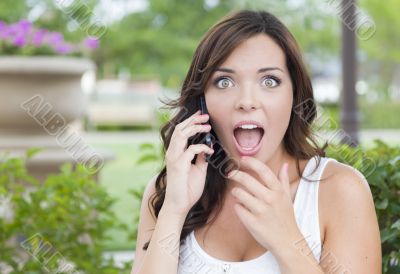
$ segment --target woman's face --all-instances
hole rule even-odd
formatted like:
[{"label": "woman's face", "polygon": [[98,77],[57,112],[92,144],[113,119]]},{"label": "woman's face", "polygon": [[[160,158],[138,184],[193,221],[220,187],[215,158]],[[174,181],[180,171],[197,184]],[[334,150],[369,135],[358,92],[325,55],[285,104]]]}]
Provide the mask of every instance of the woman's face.
[{"label": "woman's face", "polygon": [[[255,157],[264,162],[268,162],[277,152],[283,153],[283,138],[288,126],[290,118],[293,98],[291,79],[286,67],[286,60],[284,52],[270,37],[264,34],[260,34],[250,38],[239,45],[229,56],[222,65],[213,72],[205,91],[206,102],[210,116],[211,124],[225,150],[236,160],[241,155],[247,155]],[[242,129],[234,130],[238,122],[251,120],[255,122],[244,122],[248,125],[257,123],[264,129]]]}]

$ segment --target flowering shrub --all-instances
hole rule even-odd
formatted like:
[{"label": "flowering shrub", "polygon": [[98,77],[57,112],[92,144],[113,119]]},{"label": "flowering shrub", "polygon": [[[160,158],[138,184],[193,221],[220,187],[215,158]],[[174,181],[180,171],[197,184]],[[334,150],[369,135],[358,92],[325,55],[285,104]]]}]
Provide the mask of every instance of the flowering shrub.
[{"label": "flowering shrub", "polygon": [[100,41],[94,38],[88,37],[79,43],[73,43],[65,41],[62,33],[58,32],[53,32],[46,29],[35,27],[30,21],[23,19],[18,22],[13,24],[7,24],[0,20],[0,53],[11,55],[51,55],[55,54],[64,55],[70,54],[73,55],[79,55],[83,53],[88,52],[97,48]]}]

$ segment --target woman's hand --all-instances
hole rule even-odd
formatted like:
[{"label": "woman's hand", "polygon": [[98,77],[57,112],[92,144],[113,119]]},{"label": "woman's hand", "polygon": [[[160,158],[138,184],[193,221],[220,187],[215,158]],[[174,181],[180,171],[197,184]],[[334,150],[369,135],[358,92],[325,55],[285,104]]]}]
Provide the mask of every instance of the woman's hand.
[{"label": "woman's hand", "polygon": [[[204,157],[206,153],[211,155],[214,151],[205,144],[193,144],[187,147],[189,137],[200,132],[207,132],[211,130],[211,126],[208,124],[202,125],[201,123],[207,122],[209,118],[208,114],[200,115],[200,111],[198,111],[182,122],[175,126],[166,155],[167,183],[164,204],[175,213],[186,215],[191,208],[199,199],[203,193],[208,163]],[[198,153],[195,164],[190,163]]]},{"label": "woman's hand", "polygon": [[286,163],[282,166],[277,178],[270,168],[256,158],[250,157],[243,157],[240,162],[241,168],[248,170],[257,175],[257,179],[248,173],[240,170],[233,170],[228,175],[229,179],[239,182],[245,188],[237,187],[232,188],[232,193],[237,202],[234,206],[234,210],[243,224],[252,235],[260,244],[273,253],[295,243],[302,235],[296,222],[289,184],[289,180]]}]

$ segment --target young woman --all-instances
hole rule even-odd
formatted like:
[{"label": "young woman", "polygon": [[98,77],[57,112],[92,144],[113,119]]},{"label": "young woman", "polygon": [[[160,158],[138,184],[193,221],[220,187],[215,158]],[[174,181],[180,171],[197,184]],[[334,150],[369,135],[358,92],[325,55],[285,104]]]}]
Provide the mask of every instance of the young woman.
[{"label": "young woman", "polygon": [[[380,234],[371,193],[367,182],[360,172],[331,158],[325,157],[324,152],[313,139],[310,127],[316,115],[311,82],[302,59],[298,45],[288,29],[275,17],[267,12],[243,10],[230,13],[207,32],[197,48],[188,73],[183,84],[180,98],[170,103],[178,112],[161,130],[165,151],[165,168],[152,178],[145,191],[141,208],[135,257],[132,274],[239,273],[261,274],[290,273],[302,274],[327,273],[381,274]],[[209,115],[201,115],[198,107],[201,96],[205,97]],[[198,137],[210,132],[214,142],[211,149]],[[212,156],[205,161],[206,154]]]}]

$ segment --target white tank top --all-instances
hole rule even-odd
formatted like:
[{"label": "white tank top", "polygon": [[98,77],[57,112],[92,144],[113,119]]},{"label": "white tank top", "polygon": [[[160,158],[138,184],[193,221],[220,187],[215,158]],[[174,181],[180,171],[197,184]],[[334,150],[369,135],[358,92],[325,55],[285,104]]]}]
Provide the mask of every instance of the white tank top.
[{"label": "white tank top", "polygon": [[[275,258],[272,253],[268,251],[257,258],[240,262],[236,262],[224,261],[213,257],[206,253],[197,242],[193,230],[184,240],[180,246],[178,268],[177,274],[228,274],[280,274],[279,266]],[[321,157],[321,161],[316,171],[312,173],[317,163],[317,155],[308,161],[303,172],[303,176],[311,180],[318,180],[315,182],[309,182],[303,179],[300,179],[293,204],[297,224],[313,254],[317,261],[320,262],[321,250],[318,204],[318,197],[319,181],[326,165],[329,160],[337,161],[333,158]],[[305,242],[298,242],[299,246],[304,246]]]}]

